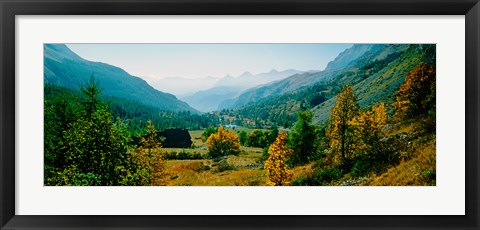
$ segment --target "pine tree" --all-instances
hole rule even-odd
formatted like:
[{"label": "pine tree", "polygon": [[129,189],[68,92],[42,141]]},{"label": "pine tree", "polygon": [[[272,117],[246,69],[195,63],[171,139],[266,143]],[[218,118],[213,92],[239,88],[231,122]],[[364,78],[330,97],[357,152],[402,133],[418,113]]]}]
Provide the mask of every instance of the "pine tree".
[{"label": "pine tree", "polygon": [[297,111],[298,120],[291,134],[290,145],[294,151],[294,155],[292,157],[292,163],[297,164],[302,164],[307,162],[310,156],[311,156],[316,152],[317,148],[317,136],[318,132],[316,127],[312,123],[313,114],[309,109],[304,111]]},{"label": "pine tree", "polygon": [[108,111],[105,103],[100,98],[100,94],[101,90],[92,77],[87,86],[81,88],[81,105],[80,112],[81,116],[75,121],[68,125],[68,129],[64,131],[65,144],[64,142],[66,167],[63,172],[67,175],[67,184],[78,185],[120,185],[123,177],[125,176],[128,170],[128,144],[130,137],[125,125],[119,120],[114,122],[110,112]]},{"label": "pine tree", "polygon": [[84,108],[84,112],[87,117],[91,118],[92,114],[101,106],[105,106],[105,103],[102,102],[99,97],[102,91],[96,82],[94,76],[92,75],[89,82],[87,83],[85,87],[81,87],[80,90],[83,96],[82,100],[81,102]]}]

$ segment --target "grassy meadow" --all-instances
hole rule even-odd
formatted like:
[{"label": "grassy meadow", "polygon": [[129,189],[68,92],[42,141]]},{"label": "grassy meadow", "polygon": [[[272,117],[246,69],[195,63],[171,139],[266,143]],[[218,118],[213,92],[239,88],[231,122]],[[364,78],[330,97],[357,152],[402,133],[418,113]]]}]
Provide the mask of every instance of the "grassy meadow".
[{"label": "grassy meadow", "polygon": [[[241,146],[241,152],[238,156],[230,155],[220,160],[206,159],[188,160],[166,160],[166,171],[169,179],[167,185],[172,186],[264,186],[268,185],[268,171],[263,167],[262,158],[262,148]],[[430,139],[407,141],[403,144],[410,145],[410,148],[406,149],[399,164],[388,168],[386,171],[380,174],[371,174],[359,178],[355,178],[347,174],[335,180],[329,181],[324,184],[326,186],[339,186],[343,185],[364,186],[388,186],[411,185],[416,186],[435,185],[435,174],[436,170],[435,151],[435,141],[434,137],[430,137]],[[208,153],[206,144],[202,139],[201,135],[204,130],[194,130],[189,132],[196,147],[192,149],[172,148],[164,148],[161,150],[167,153],[176,152],[199,153],[208,158]],[[310,163],[292,168],[293,176],[293,181],[312,174],[317,165],[314,161]],[[396,126],[387,131],[389,136],[404,135],[412,132],[418,124],[414,122],[407,123]],[[253,129],[242,127],[237,127],[235,131],[242,131],[251,132]]]}]

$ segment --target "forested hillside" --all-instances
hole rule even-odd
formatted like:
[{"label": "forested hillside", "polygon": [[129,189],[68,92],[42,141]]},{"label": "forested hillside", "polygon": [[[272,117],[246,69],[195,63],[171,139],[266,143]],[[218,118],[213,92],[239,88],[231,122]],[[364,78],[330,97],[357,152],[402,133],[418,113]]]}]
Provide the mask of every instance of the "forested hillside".
[{"label": "forested hillside", "polygon": [[170,111],[183,111],[198,112],[186,103],[179,100],[173,95],[159,91],[150,86],[147,82],[140,78],[131,75],[122,69],[108,64],[98,62],[94,62],[83,59],[73,52],[65,44],[44,44],[44,77],[45,83],[50,83],[55,85],[62,86],[79,91],[80,86],[89,80],[93,75],[103,89],[105,95],[137,101],[147,105]]}]

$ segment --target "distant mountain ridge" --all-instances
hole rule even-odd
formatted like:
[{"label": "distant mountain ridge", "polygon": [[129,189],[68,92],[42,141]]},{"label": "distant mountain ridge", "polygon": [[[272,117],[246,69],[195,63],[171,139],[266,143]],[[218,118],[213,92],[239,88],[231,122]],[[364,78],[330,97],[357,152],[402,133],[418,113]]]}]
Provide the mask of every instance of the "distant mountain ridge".
[{"label": "distant mountain ridge", "polygon": [[[283,80],[249,90],[238,97],[231,105],[229,112],[247,119],[263,122],[268,121],[274,122],[285,127],[290,127],[296,120],[296,111],[308,108],[314,113],[313,122],[317,124],[323,123],[329,120],[331,110],[336,103],[337,95],[344,86],[348,84],[353,86],[359,106],[364,109],[368,109],[373,105],[383,102],[388,106],[395,100],[395,93],[404,82],[406,75],[417,66],[423,63],[435,63],[435,45],[429,44],[384,44],[372,46],[361,55],[356,54],[357,58],[347,63],[346,59],[339,58],[335,60],[343,63],[334,63],[330,66],[345,66],[336,70],[328,69],[315,73],[297,74]],[[261,125],[272,125],[267,122]],[[339,55],[347,55],[347,51]]]},{"label": "distant mountain ridge", "polygon": [[256,74],[252,74],[251,72],[247,71],[237,77],[235,77],[228,75],[222,78],[215,83],[215,87],[222,86],[243,86],[243,88],[249,88],[275,81],[281,80],[286,78],[295,74],[301,73],[304,71],[301,71],[290,69],[282,71],[278,71],[273,69],[268,72]]},{"label": "distant mountain ridge", "polygon": [[158,90],[171,93],[175,95],[179,98],[190,95],[202,90],[206,90],[212,88],[219,79],[220,78],[216,78],[208,76],[208,77],[191,78],[179,77],[169,77],[158,79],[150,78],[146,77],[145,79],[151,85]]},{"label": "distant mountain ridge", "polygon": [[332,61],[328,63],[325,70],[317,72],[310,72],[298,73],[282,80],[247,90],[228,104],[224,104],[220,107],[223,109],[228,108],[238,108],[248,104],[257,102],[264,98],[281,95],[285,93],[292,92],[302,87],[314,84],[317,82],[325,80],[333,77],[340,73],[349,63],[367,53],[381,48],[385,45],[360,44],[356,44],[342,52]]},{"label": "distant mountain ridge", "polygon": [[265,73],[253,74],[247,71],[237,77],[227,75],[217,81],[213,87],[209,89],[200,91],[191,95],[181,97],[181,99],[185,101],[197,110],[204,112],[208,112],[221,109],[244,91],[250,88],[260,86],[260,85],[284,79],[290,76],[304,72],[291,69],[280,71],[273,69],[270,71]]},{"label": "distant mountain ridge", "polygon": [[177,99],[174,95],[162,92],[155,89],[142,79],[131,75],[122,69],[105,63],[89,61],[82,58],[71,50],[64,44],[44,44],[44,82],[77,90],[93,75],[100,86],[104,95],[117,97],[137,101],[147,105],[170,111],[183,111],[198,112],[186,103]]},{"label": "distant mountain ridge", "polygon": [[190,105],[196,109],[203,112],[208,112],[213,111],[218,109],[219,104],[228,99],[233,98],[243,91],[243,87],[235,86],[217,86],[206,90],[200,91],[194,94],[189,96],[181,97],[181,99],[185,101]]}]

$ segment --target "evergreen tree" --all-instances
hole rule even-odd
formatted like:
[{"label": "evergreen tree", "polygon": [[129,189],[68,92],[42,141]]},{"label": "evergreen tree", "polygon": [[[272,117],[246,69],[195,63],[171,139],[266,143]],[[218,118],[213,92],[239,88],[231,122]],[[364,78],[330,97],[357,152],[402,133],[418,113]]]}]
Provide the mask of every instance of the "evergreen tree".
[{"label": "evergreen tree", "polygon": [[303,164],[307,162],[312,155],[316,152],[317,148],[317,128],[312,123],[313,114],[309,109],[304,111],[297,111],[298,120],[293,130],[292,129],[290,144],[294,152],[292,159],[292,164]]},{"label": "evergreen tree", "polygon": [[89,81],[85,87],[81,87],[80,90],[83,96],[81,102],[83,106],[84,110],[83,111],[88,118],[91,118],[92,114],[96,111],[98,107],[102,107],[101,109],[106,109],[102,106],[105,106],[105,102],[104,104],[100,99],[101,90],[97,83],[96,84],[95,79],[93,75],[92,75]]},{"label": "evergreen tree", "polygon": [[268,132],[267,137],[267,145],[271,145],[276,139],[279,133],[278,126],[276,125],[275,124],[272,128],[272,130]]},{"label": "evergreen tree", "polygon": [[59,150],[63,156],[64,161],[62,166],[57,169],[57,178],[47,182],[51,184],[80,185],[121,185],[124,176],[126,176],[129,169],[128,159],[129,155],[128,148],[128,144],[130,141],[130,136],[123,122],[119,121],[114,122],[110,113],[106,108],[105,104],[100,98],[100,90],[93,77],[86,86],[81,88],[80,101],[75,119],[69,120],[67,126],[61,128],[61,135],[63,139],[59,143]]}]

